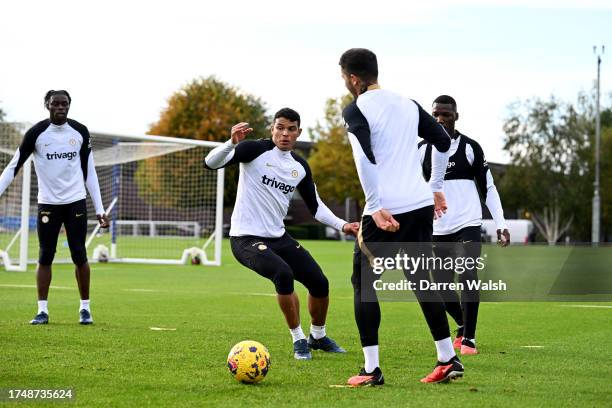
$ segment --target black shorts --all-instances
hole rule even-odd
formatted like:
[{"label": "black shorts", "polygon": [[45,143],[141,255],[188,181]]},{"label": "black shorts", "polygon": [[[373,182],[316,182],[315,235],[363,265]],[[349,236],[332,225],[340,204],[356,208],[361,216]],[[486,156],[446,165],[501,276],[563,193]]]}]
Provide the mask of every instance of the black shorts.
[{"label": "black shorts", "polygon": [[294,292],[294,280],[302,283],[313,297],[321,298],[329,295],[329,284],[321,269],[309,252],[286,232],[281,238],[265,238],[253,236],[230,237],[232,251],[236,259],[243,265],[272,281],[278,294],[287,295]]},{"label": "black shorts", "polygon": [[[363,216],[359,235],[355,245],[353,260],[353,273],[351,279],[354,289],[360,292],[361,300],[369,302],[377,301],[377,297],[372,285],[380,276],[373,273],[371,263],[376,257],[395,257],[398,251],[406,252],[410,257],[432,256],[433,206],[427,206],[409,212],[392,215],[400,224],[399,230],[394,232],[385,231],[377,227],[372,217],[368,215]],[[424,267],[405,275],[407,280],[429,280],[429,272]],[[416,290],[418,301],[438,301],[436,295],[430,295],[431,292],[423,292]]]},{"label": "black shorts", "polygon": [[[482,247],[480,226],[468,226],[454,233],[445,235],[433,235],[435,256],[441,258],[467,258],[475,260],[481,256],[481,251]],[[466,268],[458,274],[451,270],[447,270],[433,269],[433,278],[438,282],[462,282],[465,289],[468,281],[474,281],[478,280],[477,270],[475,263]],[[478,291],[470,290],[464,290],[462,293],[462,301],[469,302],[475,302],[479,301]],[[454,299],[453,295],[442,292],[441,293],[445,300]]]},{"label": "black shorts", "polygon": [[77,265],[81,265],[87,262],[87,257],[85,245],[87,230],[87,217],[86,200],[84,199],[73,203],[60,205],[44,204],[38,204],[37,230],[39,241],[39,264],[44,265],[51,265],[53,261],[56,249],[59,234],[62,224],[65,226],[67,238],[73,262]]}]

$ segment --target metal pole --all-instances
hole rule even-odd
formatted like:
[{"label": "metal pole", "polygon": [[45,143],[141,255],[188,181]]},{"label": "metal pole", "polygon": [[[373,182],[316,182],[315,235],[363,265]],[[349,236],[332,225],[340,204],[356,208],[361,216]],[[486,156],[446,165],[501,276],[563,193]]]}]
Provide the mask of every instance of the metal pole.
[{"label": "metal pole", "polygon": [[215,217],[215,243],[213,264],[217,266],[221,266],[221,253],[223,234],[223,210],[224,188],[224,178],[225,176],[223,167],[217,171],[217,178],[216,201],[215,208],[216,212]]},{"label": "metal pole", "polygon": [[600,172],[600,76],[601,56],[604,52],[604,47],[602,44],[601,49],[601,53],[597,53],[597,48],[595,45],[594,50],[597,60],[597,71],[596,94],[596,122],[595,145],[595,170],[594,193],[592,207],[592,243],[596,244],[600,242]]},{"label": "metal pole", "polygon": [[[110,259],[117,259],[117,229],[118,205],[115,205],[112,209],[112,213],[108,215],[110,215],[111,219],[111,223],[110,227],[111,231],[111,238]],[[120,177],[121,169],[119,164],[114,164],[112,167],[111,195],[113,199],[118,204],[120,185]],[[116,147],[119,142],[117,138],[113,138],[112,144]]]}]

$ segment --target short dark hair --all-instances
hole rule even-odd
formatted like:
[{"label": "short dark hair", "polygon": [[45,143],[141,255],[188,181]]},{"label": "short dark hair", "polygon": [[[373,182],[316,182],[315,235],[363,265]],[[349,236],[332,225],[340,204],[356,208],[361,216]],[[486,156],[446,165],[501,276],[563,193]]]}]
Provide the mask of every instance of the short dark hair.
[{"label": "short dark hair", "polygon": [[53,95],[65,95],[68,99],[70,105],[71,101],[71,98],[69,94],[66,90],[49,90],[46,94],[44,100],[45,107],[47,107],[48,103]]},{"label": "short dark hair", "polygon": [[368,82],[376,81],[378,77],[378,67],[376,55],[370,50],[363,48],[353,48],[344,52],[341,57],[339,63],[343,71],[349,74],[353,74],[362,80]]},{"label": "short dark hair", "polygon": [[454,98],[448,95],[439,95],[433,102],[433,104],[437,103],[442,104],[451,104],[456,111],[457,106],[456,102]]},{"label": "short dark hair", "polygon": [[298,129],[300,127],[300,123],[301,121],[299,113],[291,108],[285,107],[276,112],[273,118],[274,122],[277,118],[283,118],[287,119],[292,122],[297,121],[298,125]]}]

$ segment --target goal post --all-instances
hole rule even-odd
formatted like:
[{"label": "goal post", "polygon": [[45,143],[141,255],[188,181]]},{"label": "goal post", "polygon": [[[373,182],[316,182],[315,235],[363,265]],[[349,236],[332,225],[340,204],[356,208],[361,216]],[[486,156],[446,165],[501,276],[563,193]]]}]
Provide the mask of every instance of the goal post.
[{"label": "goal post", "polygon": [[[17,271],[22,272],[27,270],[28,261],[30,229],[34,227],[31,216],[32,172],[32,159],[30,158],[23,165],[20,173],[0,198],[0,262],[7,271]],[[25,123],[11,123],[1,122],[0,127],[0,173],[8,165],[21,141],[29,125]]]},{"label": "goal post", "polygon": [[[220,265],[223,230],[223,198],[224,170],[211,171],[204,168],[203,159],[209,151],[221,143],[154,135],[129,135],[91,132],[92,148],[104,206],[111,219],[109,231],[98,228],[93,205],[88,195],[88,220],[87,253],[90,261],[101,261],[158,264],[183,264],[191,262],[206,265]],[[20,176],[0,199],[0,218],[0,261],[7,270],[25,270],[26,263],[35,263],[38,255],[35,226],[37,217],[35,171],[28,177],[25,165]],[[0,130],[0,165],[2,169],[7,165],[22,139]],[[71,262],[65,232],[62,228],[57,247],[55,262]],[[20,126],[21,136],[28,127]]]}]

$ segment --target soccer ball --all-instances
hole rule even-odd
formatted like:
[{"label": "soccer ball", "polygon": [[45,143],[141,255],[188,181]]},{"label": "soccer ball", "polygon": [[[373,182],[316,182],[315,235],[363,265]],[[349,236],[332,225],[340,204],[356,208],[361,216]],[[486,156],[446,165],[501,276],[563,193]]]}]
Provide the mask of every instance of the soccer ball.
[{"label": "soccer ball", "polygon": [[102,263],[108,262],[109,258],[109,249],[105,246],[101,244],[94,249],[93,258],[97,260]]},{"label": "soccer ball", "polygon": [[230,372],[237,381],[244,383],[256,383],[262,381],[268,372],[270,367],[270,356],[267,348],[260,343],[255,341],[247,340],[239,343],[234,346],[229,353],[227,360],[227,365]]}]

